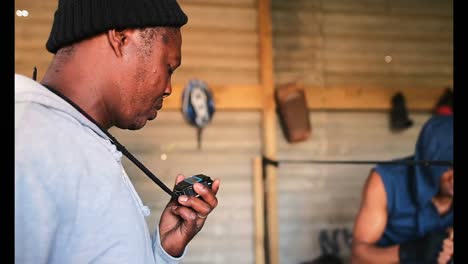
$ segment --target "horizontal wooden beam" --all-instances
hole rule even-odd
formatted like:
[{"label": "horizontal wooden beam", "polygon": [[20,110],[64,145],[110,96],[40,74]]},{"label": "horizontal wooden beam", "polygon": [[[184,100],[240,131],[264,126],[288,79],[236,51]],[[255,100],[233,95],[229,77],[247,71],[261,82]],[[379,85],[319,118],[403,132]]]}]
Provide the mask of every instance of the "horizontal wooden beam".
[{"label": "horizontal wooden beam", "polygon": [[417,111],[427,111],[432,109],[444,91],[446,87],[434,88],[384,88],[359,88],[347,87],[327,88],[305,87],[308,108],[312,110],[387,110],[391,109],[391,99],[397,92],[401,92],[405,98],[407,109]]},{"label": "horizontal wooden beam", "polygon": [[[212,86],[208,84],[209,88],[212,92],[214,99],[216,109],[223,110],[258,110],[262,109],[262,90],[260,85],[214,85]],[[182,93],[184,89],[184,85],[173,85],[171,96],[164,100],[164,109],[175,110],[181,109]]]},{"label": "horizontal wooden beam", "polygon": [[[309,110],[391,110],[391,99],[397,92],[401,92],[405,96],[407,109],[411,111],[428,111],[432,109],[444,91],[446,87],[434,88],[369,88],[347,87],[323,88],[305,86],[306,97]],[[209,87],[213,93],[215,102],[216,109],[223,110],[259,110],[263,109],[263,97],[262,90],[260,85],[214,85]],[[164,105],[164,109],[176,110],[181,108],[181,97],[184,85],[174,85],[172,95],[165,100]]]}]

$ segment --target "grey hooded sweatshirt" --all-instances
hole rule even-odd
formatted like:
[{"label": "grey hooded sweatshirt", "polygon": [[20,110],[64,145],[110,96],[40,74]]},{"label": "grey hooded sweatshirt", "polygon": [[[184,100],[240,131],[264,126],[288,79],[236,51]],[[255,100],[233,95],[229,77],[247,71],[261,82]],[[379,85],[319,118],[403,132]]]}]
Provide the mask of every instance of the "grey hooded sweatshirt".
[{"label": "grey hooded sweatshirt", "polygon": [[122,155],[99,128],[64,100],[33,80],[21,75],[15,74],[15,263],[22,264],[35,263],[67,264],[104,263],[115,264],[124,263],[133,264],[178,263],[182,259],[186,252],[179,258],[173,258],[161,248],[158,227],[151,238],[145,219],[150,212],[148,207],[144,206],[123,168],[121,161]]}]

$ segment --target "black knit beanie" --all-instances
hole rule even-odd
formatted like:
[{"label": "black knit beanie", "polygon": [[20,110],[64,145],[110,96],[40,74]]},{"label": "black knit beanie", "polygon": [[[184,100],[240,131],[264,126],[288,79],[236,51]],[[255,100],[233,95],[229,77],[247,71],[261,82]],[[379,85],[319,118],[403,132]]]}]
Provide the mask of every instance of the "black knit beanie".
[{"label": "black knit beanie", "polygon": [[174,27],[180,27],[187,23],[187,17],[181,9],[176,0],[59,0],[58,7],[55,13],[52,27],[50,35],[46,45],[48,51],[55,54],[60,48],[104,32],[110,29],[140,28],[161,26]]}]

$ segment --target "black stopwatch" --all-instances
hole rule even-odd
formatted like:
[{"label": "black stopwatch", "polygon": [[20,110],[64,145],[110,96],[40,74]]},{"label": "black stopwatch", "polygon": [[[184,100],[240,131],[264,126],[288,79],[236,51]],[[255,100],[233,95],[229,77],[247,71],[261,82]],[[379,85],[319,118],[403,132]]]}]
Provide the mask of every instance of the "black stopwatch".
[{"label": "black stopwatch", "polygon": [[199,196],[195,191],[193,188],[193,184],[198,183],[200,183],[210,188],[211,188],[212,182],[211,178],[203,174],[199,174],[195,175],[185,179],[177,184],[174,188],[174,193],[176,197],[178,197],[182,195],[193,196],[197,197]]}]

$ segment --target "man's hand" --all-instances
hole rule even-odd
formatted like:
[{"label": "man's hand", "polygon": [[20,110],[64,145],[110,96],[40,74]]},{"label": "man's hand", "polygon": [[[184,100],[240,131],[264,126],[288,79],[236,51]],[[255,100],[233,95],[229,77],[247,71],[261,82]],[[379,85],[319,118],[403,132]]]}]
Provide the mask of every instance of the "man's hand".
[{"label": "man's hand", "polygon": [[[219,189],[220,179],[215,179],[210,188],[199,183],[193,185],[195,192],[201,196],[197,197],[183,195],[178,197],[178,201],[172,200],[168,203],[160,218],[159,229],[162,246],[167,253],[174,257],[181,256],[186,246],[197,233],[202,229],[207,217],[218,204],[216,196]],[[176,184],[185,179],[185,176],[179,174],[176,178]]]},{"label": "man's hand", "polygon": [[444,240],[441,252],[439,253],[438,260],[438,264],[446,264],[449,262],[453,255],[453,229],[451,226],[447,231],[449,235],[449,237]]}]

